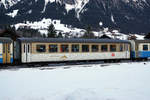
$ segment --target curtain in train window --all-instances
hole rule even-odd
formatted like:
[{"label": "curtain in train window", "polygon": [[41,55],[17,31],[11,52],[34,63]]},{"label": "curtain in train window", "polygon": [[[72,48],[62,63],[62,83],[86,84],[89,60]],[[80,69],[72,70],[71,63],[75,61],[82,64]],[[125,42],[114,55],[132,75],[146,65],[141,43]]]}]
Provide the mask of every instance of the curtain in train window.
[{"label": "curtain in train window", "polygon": [[57,52],[58,48],[58,46],[56,45],[49,45],[49,52]]},{"label": "curtain in train window", "polygon": [[46,45],[36,45],[36,51],[40,53],[42,52],[46,52]]},{"label": "curtain in train window", "polygon": [[72,45],[72,52],[79,52],[79,45]]},{"label": "curtain in train window", "polygon": [[69,52],[69,46],[67,45],[61,45],[61,52]]},{"label": "curtain in train window", "polygon": [[82,45],[82,52],[89,52],[89,45]]},{"label": "curtain in train window", "polygon": [[99,50],[99,49],[98,45],[92,45],[92,52],[98,52]]}]

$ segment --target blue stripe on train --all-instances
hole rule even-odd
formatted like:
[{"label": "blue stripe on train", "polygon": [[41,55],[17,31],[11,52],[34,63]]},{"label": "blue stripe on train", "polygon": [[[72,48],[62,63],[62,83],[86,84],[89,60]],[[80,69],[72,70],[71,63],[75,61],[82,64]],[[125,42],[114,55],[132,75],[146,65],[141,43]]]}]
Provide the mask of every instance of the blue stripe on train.
[{"label": "blue stripe on train", "polygon": [[139,51],[138,54],[139,57],[142,58],[146,58],[150,57],[150,51]]},{"label": "blue stripe on train", "polygon": [[0,63],[3,63],[3,58],[0,58]]},{"label": "blue stripe on train", "polygon": [[[0,63],[3,63],[3,58],[0,58]],[[10,62],[13,63],[13,58],[12,59],[11,57]]]},{"label": "blue stripe on train", "polygon": [[[146,58],[150,57],[150,51],[138,51],[138,56],[137,54],[138,57],[137,58]],[[136,55],[135,51],[133,51],[132,50],[131,55],[132,58],[136,58]]]},{"label": "blue stripe on train", "polygon": [[11,63],[13,63],[13,58],[11,58]]}]

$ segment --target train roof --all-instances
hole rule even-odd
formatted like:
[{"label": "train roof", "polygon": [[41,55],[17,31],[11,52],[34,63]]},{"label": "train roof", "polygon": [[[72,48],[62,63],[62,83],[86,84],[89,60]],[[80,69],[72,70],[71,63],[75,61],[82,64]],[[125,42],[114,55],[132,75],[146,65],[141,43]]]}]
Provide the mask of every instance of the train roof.
[{"label": "train roof", "polygon": [[4,37],[0,37],[0,43],[11,43],[12,42],[11,38]]},{"label": "train roof", "polygon": [[50,43],[48,42],[55,43],[131,43],[129,41],[125,40],[121,40],[107,39],[84,39],[70,38],[71,39],[65,38],[18,38],[18,40],[25,43],[29,43],[30,41],[30,43],[35,42]]},{"label": "train roof", "polygon": [[148,39],[144,40],[135,40],[135,43],[150,43],[150,40]]}]

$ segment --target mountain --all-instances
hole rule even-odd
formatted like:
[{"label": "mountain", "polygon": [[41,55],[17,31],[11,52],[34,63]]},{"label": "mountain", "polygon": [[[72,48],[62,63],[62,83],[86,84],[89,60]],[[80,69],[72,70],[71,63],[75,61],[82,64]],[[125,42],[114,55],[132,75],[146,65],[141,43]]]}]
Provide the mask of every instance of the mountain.
[{"label": "mountain", "polygon": [[[71,25],[77,27],[84,28],[88,25],[90,25],[96,29],[104,27],[108,27],[111,29],[118,29],[122,32],[127,33],[146,33],[150,32],[150,0],[1,0],[0,3],[0,24],[13,24],[22,23],[28,21],[34,22],[35,21],[39,21],[43,19],[44,18],[57,19],[61,20],[62,23]],[[100,25],[99,24],[99,23],[104,23]]]}]

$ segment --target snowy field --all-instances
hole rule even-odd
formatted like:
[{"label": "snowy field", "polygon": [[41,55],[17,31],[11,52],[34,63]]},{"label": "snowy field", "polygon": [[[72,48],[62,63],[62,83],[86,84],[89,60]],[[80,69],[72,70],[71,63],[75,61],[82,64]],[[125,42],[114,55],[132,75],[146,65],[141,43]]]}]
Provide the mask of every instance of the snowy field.
[{"label": "snowy field", "polygon": [[55,68],[54,69],[50,67],[38,68],[27,68],[0,70],[0,100],[150,100],[150,62],[142,62],[140,63],[130,63],[112,64],[104,65],[100,64],[86,65],[79,65],[67,66]]}]

